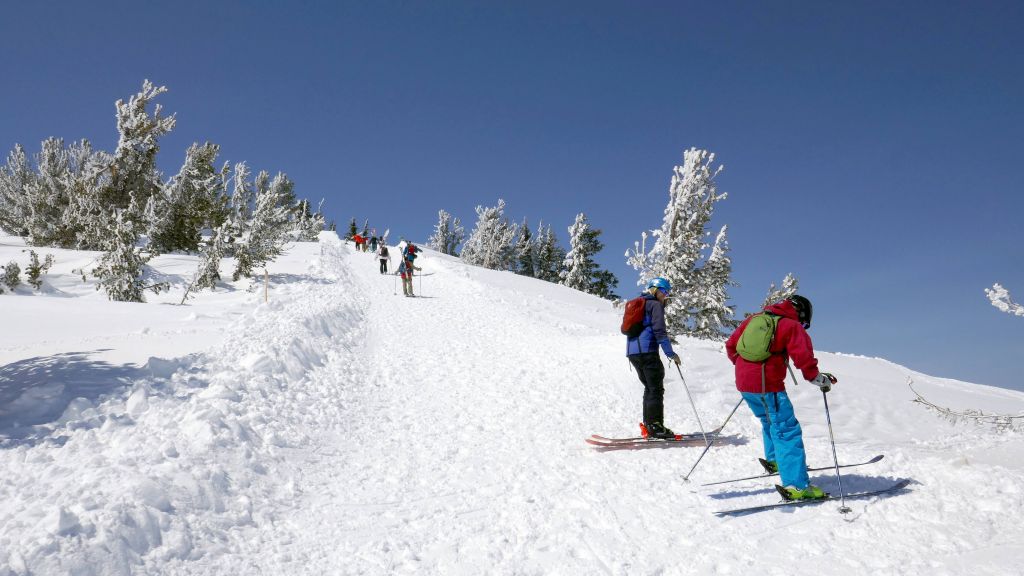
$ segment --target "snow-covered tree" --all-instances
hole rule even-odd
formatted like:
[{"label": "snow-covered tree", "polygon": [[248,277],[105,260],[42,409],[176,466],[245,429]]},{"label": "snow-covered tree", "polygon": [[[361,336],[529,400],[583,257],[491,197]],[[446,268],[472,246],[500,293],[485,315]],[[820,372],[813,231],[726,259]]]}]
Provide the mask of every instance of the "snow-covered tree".
[{"label": "snow-covered tree", "polygon": [[325,219],[322,213],[323,199],[315,213],[311,211],[310,204],[308,200],[303,199],[297,203],[296,217],[294,225],[294,231],[297,239],[300,241],[312,242],[317,240],[320,232],[324,230],[325,224]]},{"label": "snow-covered tree", "polygon": [[598,295],[607,297],[608,285],[610,280],[614,280],[614,276],[601,275],[599,268],[593,257],[603,249],[603,244],[597,239],[602,231],[591,227],[584,213],[579,213],[576,218],[574,224],[568,229],[570,236],[570,249],[564,257],[562,269],[559,274],[561,284],[587,293],[598,294],[599,289],[607,293]]},{"label": "snow-covered tree", "polygon": [[38,290],[42,288],[42,277],[46,272],[54,263],[54,258],[52,254],[47,254],[43,262],[40,262],[38,254],[33,250],[29,250],[30,261],[25,271],[28,283]]},{"label": "snow-covered tree", "polygon": [[98,279],[97,290],[102,288],[111,300],[130,302],[146,302],[143,294],[146,289],[152,289],[158,292],[167,286],[159,284],[146,287],[142,279],[145,265],[152,256],[137,248],[138,224],[132,220],[140,211],[132,194],[129,206],[125,209],[115,211],[115,227],[109,231],[105,249],[92,273]]},{"label": "snow-covered tree", "polygon": [[208,288],[212,290],[216,287],[216,283],[221,279],[220,272],[220,262],[225,252],[225,244],[231,233],[230,224],[226,222],[214,230],[210,240],[202,245],[200,249],[201,253],[194,285],[196,289]]},{"label": "snow-covered tree", "polygon": [[34,186],[36,181],[36,175],[32,168],[25,150],[20,144],[16,144],[14,149],[8,155],[6,165],[0,168],[0,228],[12,234],[27,237],[29,233],[29,223],[32,218],[32,210],[30,206],[28,190]]},{"label": "snow-covered tree", "polygon": [[674,303],[665,309],[668,332],[675,334],[691,334],[694,329],[694,312],[699,304],[697,300],[699,268],[704,251],[711,247],[708,241],[711,233],[707,229],[716,202],[726,198],[727,194],[718,192],[715,178],[723,167],[714,167],[714,153],[692,148],[684,152],[684,165],[675,167],[669,190],[669,201],[665,209],[662,227],[650,233],[655,242],[648,252],[646,247],[648,236],[644,235],[631,252],[627,251],[627,262],[639,272],[638,285],[643,285],[652,278],[661,277],[669,279],[674,288]]},{"label": "snow-covered tree", "polygon": [[151,196],[147,208],[147,221],[149,225],[150,249],[162,253],[176,251],[197,252],[202,238],[202,229],[216,219],[224,219],[224,214],[215,214],[222,203],[221,176],[214,165],[220,147],[210,143],[201,145],[194,143],[187,151],[184,163],[178,174]]},{"label": "snow-covered tree", "polygon": [[460,256],[465,262],[491,269],[502,270],[509,270],[512,264],[513,256],[512,244],[517,234],[517,226],[510,223],[504,215],[505,201],[500,198],[496,207],[487,207],[477,206],[476,211],[478,218],[476,226],[464,244]]},{"label": "snow-covered tree", "polygon": [[991,289],[985,289],[985,292],[992,305],[1001,311],[1013,315],[1020,316],[1024,316],[1024,305],[1018,303],[1013,300],[1008,290],[998,283],[995,283]]},{"label": "snow-covered tree", "polygon": [[20,283],[20,278],[19,276],[21,271],[20,266],[13,260],[3,267],[3,273],[0,277],[0,282],[10,290],[13,292]]},{"label": "snow-covered tree", "polygon": [[[140,208],[144,208],[150,197],[158,191],[161,184],[156,165],[156,157],[159,150],[159,138],[171,131],[176,123],[175,116],[161,117],[162,107],[157,103],[151,116],[145,108],[157,97],[167,91],[165,86],[156,87],[148,80],[144,80],[142,90],[125,102],[119,99],[115,104],[119,139],[110,168],[111,178],[108,186],[102,191],[101,202],[110,209],[128,208],[132,195]],[[136,214],[120,214],[120,218],[135,218]]]},{"label": "snow-covered tree", "polygon": [[285,197],[286,191],[290,189],[291,183],[284,174],[278,173],[270,184],[265,184],[264,171],[256,178],[256,204],[246,235],[242,237],[236,248],[236,267],[232,278],[237,281],[241,277],[250,277],[254,269],[263,266],[283,252],[290,230],[289,209],[281,205],[281,201]]},{"label": "snow-covered tree", "polygon": [[560,282],[560,276],[565,258],[565,251],[558,244],[557,238],[551,226],[539,223],[536,239],[536,246],[534,264],[534,276],[539,279],[555,283]]},{"label": "snow-covered tree", "polygon": [[454,218],[443,209],[439,211],[439,220],[435,227],[434,233],[428,241],[427,246],[444,254],[452,255],[456,255],[458,245],[462,243],[465,237],[464,229],[458,218]]},{"label": "snow-covered tree", "polygon": [[519,228],[513,249],[515,258],[515,272],[521,275],[533,277],[535,273],[535,261],[536,241],[529,228],[527,220],[525,218]]},{"label": "snow-covered tree", "polygon": [[798,280],[789,272],[785,277],[782,282],[781,288],[776,288],[775,283],[771,283],[768,293],[761,306],[761,309],[784,300],[797,293],[798,289]]},{"label": "snow-covered tree", "polygon": [[251,171],[245,162],[235,163],[232,178],[232,193],[229,205],[232,236],[236,238],[241,237],[247,234],[250,221],[252,217],[252,204],[255,196],[254,185],[250,181]]},{"label": "snow-covered tree", "polygon": [[707,340],[722,340],[740,324],[734,319],[735,311],[733,306],[726,305],[729,298],[727,291],[728,287],[736,285],[731,278],[731,260],[728,255],[727,226],[723,226],[717,236],[711,252],[703,267],[699,269],[698,280],[695,296],[694,322],[692,334],[696,337]]},{"label": "snow-covered tree", "polygon": [[111,180],[110,169],[113,159],[109,153],[93,149],[87,139],[72,144],[69,150],[70,160],[66,188],[69,200],[68,206],[63,216],[63,222],[74,235],[74,247],[79,249],[94,250],[102,250],[107,238],[107,231],[111,226],[114,216],[109,207],[104,205],[101,200],[103,191],[107,189]]}]

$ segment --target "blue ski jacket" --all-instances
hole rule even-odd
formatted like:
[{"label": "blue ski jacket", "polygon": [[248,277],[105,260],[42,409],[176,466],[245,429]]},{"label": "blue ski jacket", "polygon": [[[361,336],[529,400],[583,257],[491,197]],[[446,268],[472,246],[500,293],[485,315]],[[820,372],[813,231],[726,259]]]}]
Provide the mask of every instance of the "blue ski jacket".
[{"label": "blue ski jacket", "polygon": [[642,294],[645,299],[644,322],[644,329],[637,338],[627,338],[627,356],[653,352],[657,352],[658,346],[665,352],[666,356],[671,357],[675,355],[665,327],[664,308],[654,295]]}]

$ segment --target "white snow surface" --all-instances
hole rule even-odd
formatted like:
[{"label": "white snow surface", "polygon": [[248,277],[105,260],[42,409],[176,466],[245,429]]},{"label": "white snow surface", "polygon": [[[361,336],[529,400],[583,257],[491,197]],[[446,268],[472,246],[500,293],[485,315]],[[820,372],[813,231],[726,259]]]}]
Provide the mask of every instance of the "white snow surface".
[{"label": "white snow surface", "polygon": [[[89,264],[96,254],[40,248],[58,260],[38,294],[25,285],[0,297],[0,575],[243,574],[702,574],[951,574],[1024,574],[1024,445],[1021,432],[946,421],[916,402],[907,381],[931,401],[951,408],[1015,414],[1024,412],[1024,394],[916,373],[882,359],[818,351],[821,366],[841,380],[828,397],[839,460],[852,462],[885,453],[884,461],[842,473],[845,491],[869,490],[910,478],[910,490],[887,497],[847,501],[853,512],[840,515],[838,502],[720,519],[713,511],[778,501],[769,479],[707,488],[700,483],[759,473],[760,427],[744,405],[723,431],[740,443],[713,447],[686,483],[683,478],[703,449],[687,447],[600,453],[582,441],[590,433],[631,437],[640,414],[642,387],[629,368],[617,329],[621,313],[606,301],[553,284],[465,265],[458,259],[424,250],[416,298],[403,298],[394,276],[379,275],[375,259],[325,232],[318,243],[298,243],[270,267],[269,303],[260,284],[231,283],[177,306],[197,264],[192,256],[163,256],[151,262],[158,278],[171,281],[174,289],[143,304],[113,303],[70,270]],[[721,423],[739,399],[722,345],[682,338],[679,344],[686,381],[706,429]],[[821,394],[811,385],[789,385],[812,465],[831,465],[832,453]],[[666,377],[666,423],[680,431],[696,431],[695,415],[677,373]],[[19,238],[0,237],[0,262],[28,262]],[[812,473],[812,481],[835,493],[839,487],[832,471]]]}]

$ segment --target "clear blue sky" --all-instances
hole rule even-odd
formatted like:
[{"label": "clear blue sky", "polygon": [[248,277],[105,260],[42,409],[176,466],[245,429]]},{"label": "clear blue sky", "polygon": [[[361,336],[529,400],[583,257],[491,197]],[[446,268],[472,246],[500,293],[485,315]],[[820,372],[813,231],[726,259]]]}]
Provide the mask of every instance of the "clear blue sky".
[{"label": "clear blue sky", "polygon": [[136,93],[144,77],[171,89],[159,101],[179,118],[176,130],[162,141],[160,166],[175,173],[190,142],[210,140],[222,146],[222,159],[289,174],[301,196],[326,199],[326,214],[343,226],[352,216],[414,239],[426,239],[443,208],[473,227],[475,206],[505,199],[511,219],[552,222],[564,244],[567,228],[580,210],[603,232],[602,264],[620,277],[619,293],[630,293],[636,278],[621,256],[643,230],[660,226],[672,169],[688,146],[710,149],[726,167],[718,182],[730,198],[720,203],[712,226],[729,225],[736,288],[731,292],[739,312],[756,308],[770,284],[792,271],[815,304],[814,342],[819,349],[882,357],[931,374],[1024,390],[1019,358],[1024,349],[1024,319],[1000,313],[984,298],[983,289],[998,281],[1024,301],[1024,153],[1024,4],[1020,2],[583,2],[163,2],[19,3],[6,6],[0,28],[4,49],[0,111],[0,149],[21,143],[34,152],[45,137],[87,138],[108,151],[116,144],[113,101]]}]

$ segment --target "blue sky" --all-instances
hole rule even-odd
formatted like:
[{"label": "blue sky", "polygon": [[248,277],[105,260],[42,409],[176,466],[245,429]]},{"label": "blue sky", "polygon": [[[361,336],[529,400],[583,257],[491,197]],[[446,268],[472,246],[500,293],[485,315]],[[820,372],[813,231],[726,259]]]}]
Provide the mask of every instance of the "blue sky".
[{"label": "blue sky", "polygon": [[814,342],[822,350],[883,357],[926,373],[1024,390],[1017,358],[1024,349],[1024,319],[1001,313],[987,303],[982,290],[998,281],[1024,301],[1024,244],[1021,231],[1024,179],[1024,4],[1017,2],[585,2],[152,2],[22,3],[6,7],[0,30],[5,49],[0,98],[0,145],[6,152],[17,142],[36,152],[44,137],[85,138],[110,151],[116,143],[113,102],[136,92],[145,77],[171,90],[158,101],[179,119],[177,127],[162,143],[160,166],[169,174],[176,172],[191,141],[220,143],[223,159],[290,174],[301,196],[326,199],[325,212],[342,226],[353,216],[412,239],[426,239],[443,208],[473,227],[476,207],[505,199],[511,219],[552,222],[564,244],[576,212],[585,211],[607,246],[599,261],[620,278],[619,293],[630,293],[636,277],[621,255],[644,230],[660,226],[672,169],[691,145],[711,150],[725,167],[718,184],[730,197],[719,204],[712,226],[729,225],[738,312],[754,310],[770,285],[792,271],[815,306]]}]

